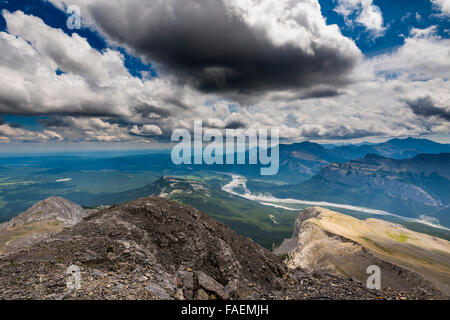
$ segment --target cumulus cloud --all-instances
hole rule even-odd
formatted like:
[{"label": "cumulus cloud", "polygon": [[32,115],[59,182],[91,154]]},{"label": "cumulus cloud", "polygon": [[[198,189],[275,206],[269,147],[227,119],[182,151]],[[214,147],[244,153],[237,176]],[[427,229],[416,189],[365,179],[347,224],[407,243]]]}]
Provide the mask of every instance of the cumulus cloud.
[{"label": "cumulus cloud", "polygon": [[[123,65],[123,58],[118,52],[109,50],[101,53],[90,47],[87,41],[75,34],[68,36],[63,31],[49,27],[41,19],[18,12],[12,13],[3,10],[3,15],[7,23],[8,33],[0,31],[0,45],[2,49],[0,60],[0,113],[6,114],[10,113],[24,115],[41,114],[56,114],[95,115],[101,114],[116,115],[126,115],[130,113],[127,107],[129,96],[120,88],[129,87],[128,91],[140,88],[143,84],[130,76]],[[64,70],[65,74],[57,75],[56,69]]]},{"label": "cumulus cloud", "polygon": [[7,137],[0,136],[0,143],[9,143],[10,141],[11,140]]},{"label": "cumulus cloud", "polygon": [[405,39],[405,43],[393,55],[391,53],[379,56],[370,61],[374,64],[374,69],[386,76],[399,78],[406,81],[422,80],[422,81],[439,78],[448,80],[450,75],[450,39],[444,39],[437,35],[437,26],[432,26],[425,29],[412,28],[409,37]]},{"label": "cumulus cloud", "polygon": [[44,125],[48,127],[57,128],[73,128],[80,131],[86,131],[105,130],[111,128],[111,124],[99,118],[86,118],[64,117],[65,118],[57,117],[52,117],[52,118],[40,120],[39,122]]},{"label": "cumulus cloud", "polygon": [[13,140],[17,140],[27,142],[43,141],[54,140],[62,140],[62,136],[51,130],[45,130],[42,132],[37,132],[31,131],[15,126],[10,125],[5,123],[0,125],[0,140],[3,140],[4,142],[8,142],[12,139]]},{"label": "cumulus cloud", "polygon": [[384,132],[378,131],[374,128],[356,128],[347,124],[342,124],[327,126],[319,125],[305,125],[301,127],[301,133],[303,137],[307,139],[318,140],[327,139],[334,140],[338,140],[357,139],[363,137],[369,137],[379,135],[383,135]]},{"label": "cumulus cloud", "polygon": [[[187,0],[183,1],[171,0],[132,0],[128,1],[112,0],[102,0],[94,2],[82,0],[74,0],[69,3],[80,5],[88,20],[112,42],[125,46],[150,61],[157,63],[157,67],[176,76],[178,80],[188,84],[204,92],[236,93],[247,94],[257,91],[279,90],[293,88],[308,88],[315,85],[326,84],[341,86],[349,81],[348,74],[361,58],[361,53],[353,41],[343,36],[336,25],[327,25],[317,0]],[[59,6],[67,1],[51,0]]]},{"label": "cumulus cloud", "polygon": [[99,118],[93,117],[74,117],[70,116],[68,117],[52,117],[48,119],[40,120],[40,124],[47,128],[48,128],[57,132],[67,141],[77,142],[81,141],[102,142],[121,142],[134,141],[133,137],[129,136],[127,128],[119,125],[119,124],[110,123]]},{"label": "cumulus cloud", "polygon": [[212,128],[217,129],[243,129],[247,127],[247,125],[241,117],[235,114],[234,114],[226,121],[224,121],[220,119],[206,119],[203,124],[204,127]]},{"label": "cumulus cloud", "polygon": [[138,127],[136,124],[130,131],[132,133],[137,135],[150,136],[159,136],[163,134],[162,130],[157,126],[155,125],[143,125],[142,127]]},{"label": "cumulus cloud", "polygon": [[444,15],[450,16],[450,0],[431,0],[431,1],[436,8]]},{"label": "cumulus cloud", "polygon": [[338,4],[335,9],[336,12],[344,17],[346,24],[350,26],[357,24],[363,25],[365,29],[371,32],[374,37],[378,37],[384,34],[385,29],[383,15],[379,7],[373,4],[373,0],[337,0]]},{"label": "cumulus cloud", "polygon": [[417,115],[428,117],[432,117],[434,116],[442,118],[443,120],[450,121],[450,108],[440,107],[436,106],[436,104],[430,96],[418,98],[417,99],[406,102],[409,107],[413,112]]}]

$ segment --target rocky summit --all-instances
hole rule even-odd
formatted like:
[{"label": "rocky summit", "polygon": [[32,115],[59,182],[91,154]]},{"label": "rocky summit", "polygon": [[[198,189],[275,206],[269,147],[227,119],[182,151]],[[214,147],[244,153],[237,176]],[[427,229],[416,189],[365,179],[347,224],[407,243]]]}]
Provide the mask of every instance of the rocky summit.
[{"label": "rocky summit", "polygon": [[85,210],[75,203],[59,197],[51,197],[33,205],[30,209],[19,215],[8,222],[0,224],[0,255],[10,253],[22,248],[35,244],[60,232],[66,227],[73,226],[82,221],[88,214]]},{"label": "rocky summit", "polygon": [[238,235],[226,226],[191,207],[161,198],[151,197],[104,209],[92,214],[79,223],[57,234],[34,245],[0,258],[0,299],[202,299],[397,299],[434,298],[434,294],[423,291],[400,292],[391,289],[382,291],[369,290],[360,282],[317,271],[310,272],[300,268],[288,269],[280,257],[256,244],[251,240]]}]

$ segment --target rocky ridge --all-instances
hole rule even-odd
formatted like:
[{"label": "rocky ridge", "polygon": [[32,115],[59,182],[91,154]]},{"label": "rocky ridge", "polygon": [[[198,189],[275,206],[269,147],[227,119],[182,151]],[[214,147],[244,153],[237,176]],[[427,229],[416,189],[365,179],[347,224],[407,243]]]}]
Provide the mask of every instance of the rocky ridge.
[{"label": "rocky ridge", "polygon": [[379,266],[381,270],[381,283],[384,288],[394,288],[400,291],[422,290],[437,296],[443,296],[443,292],[449,295],[450,271],[450,245],[448,241],[411,231],[399,225],[375,219],[370,219],[363,221],[322,208],[308,208],[299,214],[296,221],[292,238],[285,240],[279,247],[275,249],[275,253],[288,255],[287,264],[291,269],[303,268],[311,272],[319,271],[363,282],[368,278],[367,267],[374,265]]},{"label": "rocky ridge", "polygon": [[[284,299],[428,299],[437,297],[432,293],[421,290],[401,292],[390,289],[381,292],[367,289],[363,283],[317,271],[310,272],[302,269],[289,270],[279,257],[248,239],[238,235],[223,224],[212,219],[191,207],[161,198],[151,197],[108,208],[92,214],[81,222],[38,244],[0,258],[0,299]],[[76,265],[80,271],[80,290],[70,289],[66,284],[69,277],[68,267]]]}]

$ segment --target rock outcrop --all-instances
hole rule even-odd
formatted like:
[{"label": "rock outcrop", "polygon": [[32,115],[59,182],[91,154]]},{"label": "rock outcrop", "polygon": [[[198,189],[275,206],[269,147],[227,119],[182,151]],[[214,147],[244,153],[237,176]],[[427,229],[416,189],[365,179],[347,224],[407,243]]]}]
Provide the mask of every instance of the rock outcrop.
[{"label": "rock outcrop", "polygon": [[369,276],[366,269],[372,265],[380,266],[381,272],[381,282],[383,287],[407,292],[419,289],[439,296],[441,291],[448,295],[450,294],[450,245],[448,241],[411,231],[399,225],[375,219],[370,219],[363,221],[321,208],[308,208],[298,215],[292,238],[285,240],[274,252],[280,255],[284,254],[289,256],[287,263],[291,269],[301,268],[311,271],[319,271],[358,281],[365,282]]},{"label": "rock outcrop", "polygon": [[21,249],[39,242],[52,236],[60,232],[66,227],[70,227],[82,221],[88,214],[85,210],[78,205],[65,199],[57,197],[50,197],[48,199],[38,202],[29,209],[6,223],[0,224],[0,255],[10,253]]}]

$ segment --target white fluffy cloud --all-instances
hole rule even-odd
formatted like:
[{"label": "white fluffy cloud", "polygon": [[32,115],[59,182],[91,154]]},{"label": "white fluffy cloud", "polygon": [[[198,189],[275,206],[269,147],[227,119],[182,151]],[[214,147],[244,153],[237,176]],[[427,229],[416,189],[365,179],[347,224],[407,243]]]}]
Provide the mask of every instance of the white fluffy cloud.
[{"label": "white fluffy cloud", "polygon": [[138,135],[139,135],[159,136],[163,134],[161,129],[158,126],[154,125],[143,125],[142,127],[138,127],[136,124],[130,131],[132,133]]},{"label": "white fluffy cloud", "polygon": [[338,4],[335,9],[337,13],[343,16],[347,25],[353,25],[357,23],[362,25],[376,37],[381,36],[385,30],[383,15],[379,7],[373,4],[373,0],[338,0]]},{"label": "white fluffy cloud", "polygon": [[55,140],[62,140],[62,136],[53,131],[49,130],[45,130],[42,132],[35,132],[31,131],[18,127],[14,127],[8,124],[2,124],[0,127],[0,142],[8,142],[11,140],[16,140],[30,142],[42,141]]},{"label": "white fluffy cloud", "polygon": [[9,143],[11,141],[8,137],[0,136],[0,143]]},{"label": "white fluffy cloud", "polygon": [[434,79],[448,79],[450,75],[450,39],[444,39],[437,35],[437,28],[433,26],[426,29],[417,29],[413,28],[410,32],[410,37],[406,38],[404,45],[399,48],[394,54],[387,54],[379,56],[371,60],[374,69],[387,75],[394,76],[405,81],[411,81],[418,80],[422,81]]},{"label": "white fluffy cloud", "polygon": [[[142,83],[130,76],[123,65],[123,59],[118,52],[108,50],[101,53],[90,47],[87,41],[76,34],[70,37],[60,30],[54,29],[46,25],[41,19],[26,15],[21,12],[11,13],[4,11],[3,15],[7,23],[8,33],[0,32],[0,44],[2,51],[0,58],[0,112],[16,114],[91,114],[106,113],[112,115],[128,115],[129,111],[127,106],[129,97],[122,89],[126,87],[128,91],[142,88]],[[65,73],[60,75],[55,74],[58,68]]]},{"label": "white fluffy cloud", "polygon": [[431,0],[434,5],[442,12],[442,14],[450,16],[450,0]]},{"label": "white fluffy cloud", "polygon": [[43,121],[44,125],[59,133],[67,141],[77,142],[81,141],[102,142],[122,142],[133,141],[134,139],[128,135],[128,131],[126,127],[123,127],[118,124],[110,123],[99,118],[93,117],[84,117],[80,118],[69,116],[67,117],[57,118],[53,118]]}]

